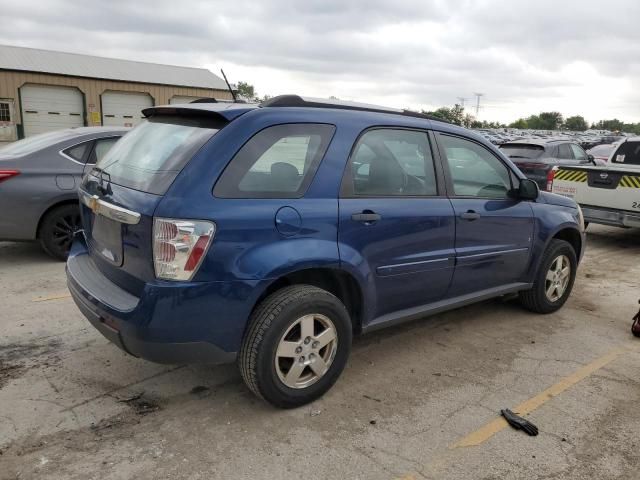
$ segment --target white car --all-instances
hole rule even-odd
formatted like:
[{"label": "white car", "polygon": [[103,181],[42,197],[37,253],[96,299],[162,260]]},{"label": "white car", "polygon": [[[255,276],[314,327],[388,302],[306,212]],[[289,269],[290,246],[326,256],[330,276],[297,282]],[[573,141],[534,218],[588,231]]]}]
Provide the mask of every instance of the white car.
[{"label": "white car", "polygon": [[640,137],[632,137],[618,145],[616,149],[610,157],[608,164],[601,166],[582,166],[560,167],[550,172],[548,177],[547,190],[574,199],[582,208],[585,222],[589,222],[622,227],[640,227]]}]

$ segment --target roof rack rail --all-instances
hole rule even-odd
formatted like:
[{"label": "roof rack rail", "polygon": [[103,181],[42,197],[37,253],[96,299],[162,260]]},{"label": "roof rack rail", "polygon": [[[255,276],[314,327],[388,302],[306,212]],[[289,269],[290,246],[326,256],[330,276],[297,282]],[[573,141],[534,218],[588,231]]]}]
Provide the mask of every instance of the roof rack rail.
[{"label": "roof rack rail", "polygon": [[362,103],[345,101],[340,100],[305,97],[297,95],[280,95],[265,101],[260,104],[261,107],[296,107],[319,108],[329,108],[393,114],[438,121],[445,123],[452,123],[438,117],[409,110],[393,108]]}]

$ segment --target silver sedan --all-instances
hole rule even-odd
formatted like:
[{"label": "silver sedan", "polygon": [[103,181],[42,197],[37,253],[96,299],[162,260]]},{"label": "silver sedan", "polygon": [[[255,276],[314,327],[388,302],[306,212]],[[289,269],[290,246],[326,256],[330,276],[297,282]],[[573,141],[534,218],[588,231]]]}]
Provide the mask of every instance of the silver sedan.
[{"label": "silver sedan", "polygon": [[0,147],[0,240],[26,241],[39,240],[43,248],[49,255],[62,260],[67,256],[73,236],[80,226],[77,190],[82,177],[111,147],[128,130],[121,128],[99,127],[85,127],[44,133]]}]

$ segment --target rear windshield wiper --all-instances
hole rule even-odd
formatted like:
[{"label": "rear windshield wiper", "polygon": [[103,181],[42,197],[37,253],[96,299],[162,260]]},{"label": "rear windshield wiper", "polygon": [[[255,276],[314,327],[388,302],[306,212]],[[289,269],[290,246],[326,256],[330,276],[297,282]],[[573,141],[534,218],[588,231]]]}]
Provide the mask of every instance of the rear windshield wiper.
[{"label": "rear windshield wiper", "polygon": [[[93,167],[91,173],[99,179],[99,183],[97,187],[100,192],[104,194],[109,193],[111,181],[111,175],[102,168],[98,167]],[[106,185],[104,184],[106,180]]]}]

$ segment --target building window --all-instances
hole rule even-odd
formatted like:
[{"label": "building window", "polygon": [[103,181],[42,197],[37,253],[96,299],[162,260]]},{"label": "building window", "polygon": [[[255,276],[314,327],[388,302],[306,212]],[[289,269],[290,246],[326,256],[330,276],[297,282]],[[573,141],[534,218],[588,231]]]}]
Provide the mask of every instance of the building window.
[{"label": "building window", "polygon": [[11,120],[9,105],[9,103],[4,102],[0,102],[0,122],[10,122]]}]

